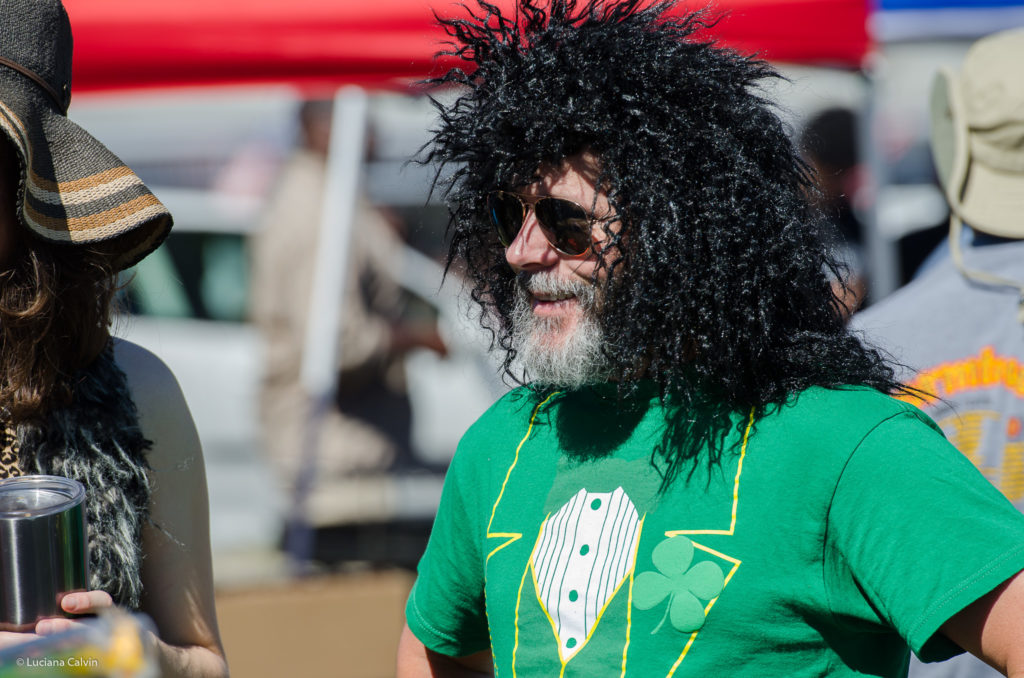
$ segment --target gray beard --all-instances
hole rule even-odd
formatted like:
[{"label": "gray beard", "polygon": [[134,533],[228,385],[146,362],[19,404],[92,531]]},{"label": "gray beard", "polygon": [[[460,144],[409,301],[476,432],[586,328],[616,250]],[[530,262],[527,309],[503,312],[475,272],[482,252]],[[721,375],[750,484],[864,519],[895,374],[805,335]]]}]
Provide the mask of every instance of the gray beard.
[{"label": "gray beard", "polygon": [[[513,344],[525,381],[540,385],[571,389],[607,381],[611,371],[611,365],[603,351],[605,340],[603,332],[596,318],[595,287],[583,281],[562,279],[550,273],[519,274],[515,304],[512,312]],[[536,316],[532,311],[530,291],[547,294],[571,293],[578,299],[582,313],[567,335],[561,318]]]}]

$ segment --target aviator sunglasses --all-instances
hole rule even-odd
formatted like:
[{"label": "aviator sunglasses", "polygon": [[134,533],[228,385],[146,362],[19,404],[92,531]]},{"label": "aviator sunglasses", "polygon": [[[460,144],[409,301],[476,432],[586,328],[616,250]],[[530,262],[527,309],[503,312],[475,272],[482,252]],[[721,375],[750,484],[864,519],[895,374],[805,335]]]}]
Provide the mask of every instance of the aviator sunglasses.
[{"label": "aviator sunglasses", "polygon": [[614,220],[614,216],[601,218],[595,217],[577,203],[566,199],[547,196],[534,199],[503,191],[491,191],[487,197],[488,213],[502,245],[507,248],[518,234],[531,206],[542,232],[549,243],[555,250],[570,256],[582,256],[591,250],[593,243],[591,236],[593,223]]}]

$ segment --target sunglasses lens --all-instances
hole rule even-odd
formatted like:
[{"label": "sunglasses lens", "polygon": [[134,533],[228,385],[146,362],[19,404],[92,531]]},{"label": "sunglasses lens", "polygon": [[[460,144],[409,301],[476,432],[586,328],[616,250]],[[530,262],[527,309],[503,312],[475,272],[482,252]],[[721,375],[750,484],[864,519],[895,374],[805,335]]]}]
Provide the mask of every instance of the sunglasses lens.
[{"label": "sunglasses lens", "polygon": [[523,211],[523,206],[519,199],[512,195],[501,192],[493,192],[488,195],[487,202],[488,212],[492,223],[496,230],[499,240],[503,246],[508,247],[515,238],[521,228],[524,216]]},{"label": "sunglasses lens", "polygon": [[591,219],[582,207],[570,201],[557,198],[544,198],[536,202],[534,207],[537,218],[547,238],[556,249],[571,255],[581,255],[591,247]]}]

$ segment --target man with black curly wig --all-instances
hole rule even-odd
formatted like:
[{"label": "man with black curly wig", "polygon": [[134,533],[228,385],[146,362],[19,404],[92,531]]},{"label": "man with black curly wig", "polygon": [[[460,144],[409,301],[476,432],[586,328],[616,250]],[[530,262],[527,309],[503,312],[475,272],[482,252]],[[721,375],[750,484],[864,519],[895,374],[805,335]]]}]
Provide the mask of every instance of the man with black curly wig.
[{"label": "man with black curly wig", "polygon": [[510,376],[522,382],[467,431],[452,462],[432,536],[408,602],[398,675],[605,676],[901,676],[911,649],[924,660],[940,660],[967,649],[1008,671],[1024,671],[1024,559],[1024,518],[948,443],[927,416],[892,395],[909,396],[881,355],[848,333],[829,279],[840,272],[805,196],[813,181],[758,84],[777,75],[763,62],[717,47],[701,35],[709,21],[703,13],[683,15],[671,3],[636,0],[520,0],[513,13],[482,2],[464,18],[442,20],[464,65],[438,80],[465,88],[454,103],[444,107],[428,158],[452,169],[447,194],[452,214],[450,265],[464,271]]}]

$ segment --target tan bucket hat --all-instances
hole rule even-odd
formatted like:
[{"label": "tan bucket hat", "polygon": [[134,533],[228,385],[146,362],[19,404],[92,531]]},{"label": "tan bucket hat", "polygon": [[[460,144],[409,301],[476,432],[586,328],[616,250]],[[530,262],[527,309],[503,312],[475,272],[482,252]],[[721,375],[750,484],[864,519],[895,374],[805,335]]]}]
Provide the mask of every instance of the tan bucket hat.
[{"label": "tan bucket hat", "polygon": [[109,252],[116,271],[131,266],[161,244],[172,226],[172,216],[132,170],[87,132],[66,117],[71,94],[72,37],[69,20],[60,0],[1,0],[0,5],[0,128],[18,152],[21,174],[16,206],[20,222],[37,236],[56,243],[78,245],[105,243],[101,248]]},{"label": "tan bucket hat", "polygon": [[960,235],[964,222],[973,229],[1004,238],[1024,239],[1024,29],[1015,29],[994,34],[978,40],[968,51],[959,74],[943,68],[936,76],[931,93],[932,150],[937,172],[951,211],[950,246],[954,262],[964,274],[981,282],[1019,288],[1024,295],[1024,283],[965,268],[960,245]]}]

